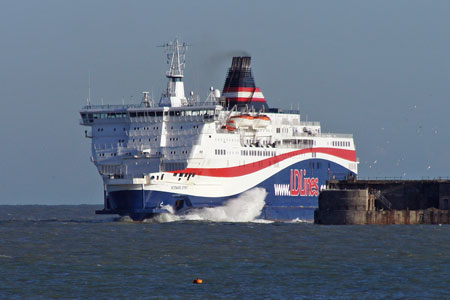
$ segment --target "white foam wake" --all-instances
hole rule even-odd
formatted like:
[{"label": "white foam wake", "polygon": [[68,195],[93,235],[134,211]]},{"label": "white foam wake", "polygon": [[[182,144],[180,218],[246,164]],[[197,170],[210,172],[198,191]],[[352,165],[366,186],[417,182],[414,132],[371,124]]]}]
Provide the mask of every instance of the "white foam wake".
[{"label": "white foam wake", "polygon": [[312,224],[315,222],[312,220],[307,220],[301,219],[297,217],[296,219],[291,220],[284,222],[287,223],[301,223]]},{"label": "white foam wake", "polygon": [[180,215],[175,214],[170,206],[164,206],[171,213],[164,213],[155,217],[149,221],[164,222],[169,222],[190,220],[201,221],[224,222],[254,222],[260,214],[265,204],[265,199],[268,193],[262,188],[254,188],[243,193],[237,197],[226,201],[223,206],[215,207],[194,208],[184,214]]}]

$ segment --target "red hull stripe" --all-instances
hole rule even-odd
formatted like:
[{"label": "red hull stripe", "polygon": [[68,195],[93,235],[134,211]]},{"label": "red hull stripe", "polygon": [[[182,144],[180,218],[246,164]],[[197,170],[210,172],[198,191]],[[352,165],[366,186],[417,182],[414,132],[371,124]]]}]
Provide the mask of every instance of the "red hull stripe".
[{"label": "red hull stripe", "polygon": [[265,98],[244,98],[240,97],[238,98],[234,97],[232,98],[225,98],[229,101],[246,102],[266,102]]},{"label": "red hull stripe", "polygon": [[244,87],[227,87],[223,89],[223,93],[230,92],[261,92],[260,88]]},{"label": "red hull stripe", "polygon": [[195,173],[198,175],[216,177],[237,177],[253,173],[294,156],[312,152],[317,153],[322,153],[331,155],[354,162],[356,162],[356,151],[352,150],[329,148],[309,148],[294,151],[265,159],[244,165],[224,168],[188,168],[184,170],[172,171],[168,173]]}]

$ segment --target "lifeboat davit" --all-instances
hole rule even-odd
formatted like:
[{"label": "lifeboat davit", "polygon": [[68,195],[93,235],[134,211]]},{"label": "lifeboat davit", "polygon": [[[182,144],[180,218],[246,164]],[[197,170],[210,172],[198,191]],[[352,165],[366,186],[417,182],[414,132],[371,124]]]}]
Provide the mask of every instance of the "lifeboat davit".
[{"label": "lifeboat davit", "polygon": [[261,115],[254,117],[253,124],[254,128],[264,128],[270,125],[271,119],[266,115]]}]

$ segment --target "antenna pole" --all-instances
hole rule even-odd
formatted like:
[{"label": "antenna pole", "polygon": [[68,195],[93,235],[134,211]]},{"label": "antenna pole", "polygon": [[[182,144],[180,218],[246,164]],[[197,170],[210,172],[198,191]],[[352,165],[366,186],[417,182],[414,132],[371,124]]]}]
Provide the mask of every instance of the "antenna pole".
[{"label": "antenna pole", "polygon": [[91,84],[90,75],[90,71],[88,71],[88,105],[90,105],[91,95]]}]

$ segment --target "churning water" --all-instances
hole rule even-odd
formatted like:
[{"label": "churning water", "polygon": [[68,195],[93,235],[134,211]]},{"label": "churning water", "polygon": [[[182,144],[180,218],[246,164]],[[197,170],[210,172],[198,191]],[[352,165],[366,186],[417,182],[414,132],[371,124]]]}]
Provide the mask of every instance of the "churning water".
[{"label": "churning water", "polygon": [[[257,190],[246,196],[250,203],[243,203],[242,198],[238,198],[217,209],[201,209],[181,217],[169,214],[157,222],[125,222],[113,217],[97,216],[93,214],[97,206],[0,206],[0,299],[450,299],[450,225],[388,226],[320,226],[297,221],[286,223],[255,223],[255,213],[262,208],[265,193]],[[203,278],[204,284],[196,285],[191,282],[195,278]]]},{"label": "churning water", "polygon": [[263,221],[256,218],[261,214],[261,212],[265,204],[265,199],[267,192],[262,188],[254,188],[234,198],[227,201],[223,206],[217,207],[209,207],[193,209],[182,215],[178,215],[174,214],[172,207],[168,205],[166,208],[170,213],[164,213],[153,219],[147,220],[150,222],[161,222],[186,221],[200,221],[223,222],[254,222]]}]

